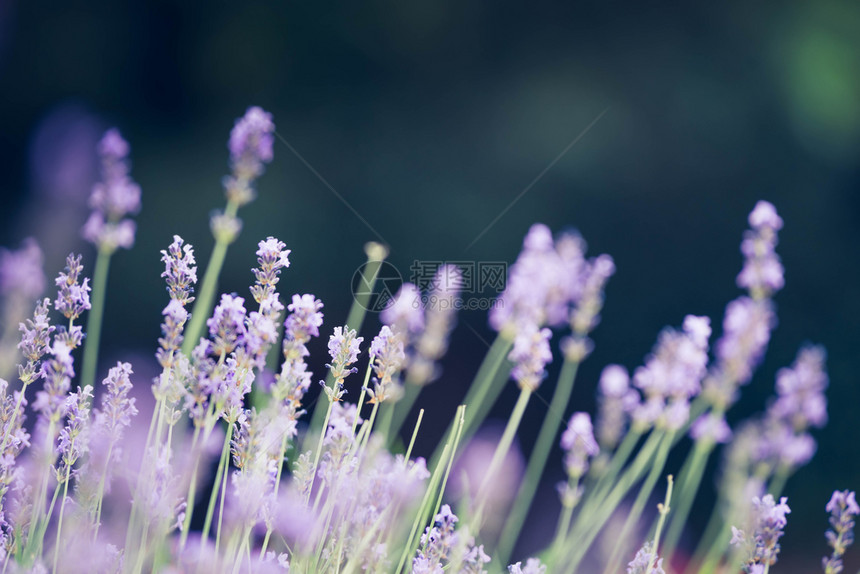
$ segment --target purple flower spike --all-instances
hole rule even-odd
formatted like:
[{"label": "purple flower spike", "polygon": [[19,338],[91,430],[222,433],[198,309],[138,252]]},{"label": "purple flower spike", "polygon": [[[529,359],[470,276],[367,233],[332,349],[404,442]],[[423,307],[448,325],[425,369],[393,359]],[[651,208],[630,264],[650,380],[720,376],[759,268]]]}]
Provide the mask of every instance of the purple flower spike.
[{"label": "purple flower spike", "polygon": [[305,343],[312,337],[319,336],[319,328],[323,322],[323,314],[320,310],[324,304],[312,294],[306,294],[302,295],[294,294],[292,298],[292,303],[287,306],[290,313],[285,322],[285,335],[294,341]]},{"label": "purple flower spike", "polygon": [[89,278],[83,278],[82,284],[78,282],[80,274],[83,269],[81,262],[81,255],[70,254],[66,260],[65,271],[60,273],[54,282],[59,289],[57,298],[55,302],[55,309],[59,311],[68,319],[74,321],[86,310],[91,309],[89,294]]},{"label": "purple flower spike", "polygon": [[571,418],[561,438],[561,446],[565,453],[565,465],[568,476],[578,478],[584,475],[588,468],[588,460],[598,454],[600,449],[593,435],[593,429],[591,419],[588,413],[582,412],[576,412]]},{"label": "purple flower spike", "polygon": [[343,378],[357,370],[348,367],[358,360],[359,348],[364,339],[356,336],[357,332],[347,326],[341,327],[339,326],[334,328],[334,333],[330,336],[328,347],[332,362],[329,366],[332,370],[332,374],[338,383],[342,384]]},{"label": "purple flower spike", "polygon": [[214,309],[212,317],[206,321],[214,343],[212,352],[216,355],[226,355],[233,351],[245,335],[246,330],[245,325],[246,310],[244,306],[244,299],[235,295],[223,294],[219,303]]},{"label": "purple flower spike", "polygon": [[7,298],[22,297],[31,301],[42,294],[45,289],[46,278],[43,269],[43,254],[37,242],[32,238],[27,238],[22,243],[21,248],[15,251],[0,249],[0,294]]},{"label": "purple flower spike", "polygon": [[273,136],[275,128],[271,115],[258,107],[250,107],[242,118],[237,120],[231,132],[229,142],[230,158],[232,174],[225,179],[225,186],[228,199],[240,206],[248,203],[253,200],[256,194],[252,186],[254,180],[263,173],[265,164],[273,159]]},{"label": "purple flower spike", "polygon": [[183,306],[193,301],[192,292],[197,280],[197,268],[192,246],[188,244],[178,235],[174,235],[173,241],[167,250],[161,250],[162,256],[161,260],[165,265],[165,270],[161,275],[166,281],[170,298],[176,300]]},{"label": "purple flower spike", "polygon": [[413,283],[403,283],[397,293],[381,313],[380,318],[383,323],[391,327],[394,332],[408,340],[408,336],[423,332],[425,325],[421,292]]},{"label": "purple flower spike", "polygon": [[745,555],[744,571],[750,574],[754,574],[758,568],[771,566],[777,562],[777,558],[780,551],[779,539],[782,535],[787,522],[786,515],[791,512],[787,504],[787,498],[783,496],[777,504],[772,495],[768,494],[761,498],[755,496],[752,500],[752,518],[751,527],[753,534],[748,536],[744,531],[732,526],[733,537],[730,544],[743,548]]},{"label": "purple flower spike", "polygon": [[847,549],[853,542],[853,531],[855,524],[854,518],[860,513],[860,508],[856,501],[855,492],[846,490],[833,492],[831,499],[826,506],[826,510],[831,514],[829,521],[832,528],[826,532],[827,544],[833,548],[832,556],[821,559],[825,574],[840,574],[843,570],[842,557]]},{"label": "purple flower spike", "polygon": [[652,544],[649,540],[637,552],[634,558],[628,565],[627,570],[627,574],[666,574],[662,566],[663,558],[659,558],[655,563],[651,562],[654,555]]},{"label": "purple flower spike", "polygon": [[251,292],[256,302],[267,307],[272,311],[279,306],[278,312],[284,309],[280,304],[274,305],[270,299],[277,299],[275,288],[278,282],[281,269],[289,267],[290,263],[288,257],[290,250],[285,249],[285,244],[273,237],[269,237],[264,241],[260,241],[257,253],[259,268],[252,269],[256,279],[256,284],[251,287]]},{"label": "purple flower spike", "polygon": [[519,330],[515,338],[513,347],[507,358],[515,364],[512,370],[511,375],[521,388],[527,388],[533,391],[539,387],[546,374],[545,367],[552,359],[552,354],[549,343],[552,334],[549,328],[539,329],[534,324],[529,324]]},{"label": "purple flower spike", "polygon": [[129,145],[114,127],[107,131],[97,147],[102,165],[102,180],[93,187],[89,203],[94,210],[82,229],[83,237],[101,250],[111,253],[120,247],[127,249],[133,247],[136,227],[134,222],[126,217],[137,213],[140,209],[141,188],[128,176],[130,171],[128,159]]},{"label": "purple flower spike", "polygon": [[762,299],[767,298],[784,286],[784,270],[779,258],[775,251],[777,240],[777,231],[782,228],[783,221],[777,214],[773,205],[765,201],[759,201],[749,216],[750,230],[745,234],[741,249],[745,257],[744,267],[737,278],[738,286],[749,290],[751,295],[754,299]]},{"label": "purple flower spike", "polygon": [[397,376],[406,361],[402,340],[394,334],[388,326],[383,326],[378,334],[372,341],[369,352],[375,374],[373,390],[368,389],[371,398],[370,403],[400,399],[401,389]]}]

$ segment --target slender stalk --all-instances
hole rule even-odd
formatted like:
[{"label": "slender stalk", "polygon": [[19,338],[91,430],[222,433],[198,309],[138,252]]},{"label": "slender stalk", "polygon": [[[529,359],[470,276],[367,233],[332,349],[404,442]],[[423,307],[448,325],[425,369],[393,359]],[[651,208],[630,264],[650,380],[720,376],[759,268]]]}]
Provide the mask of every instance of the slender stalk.
[{"label": "slender stalk", "polygon": [[420,426],[422,422],[424,413],[424,409],[420,409],[417,420],[404,458],[404,464],[408,464],[411,454]]},{"label": "slender stalk", "polygon": [[369,362],[367,367],[358,402],[353,423],[352,431],[354,436],[360,419],[360,415],[366,395],[366,391],[372,370],[372,362]]},{"label": "slender stalk", "polygon": [[87,337],[85,342],[80,382],[80,388],[90,385],[94,386],[96,374],[97,362],[106,295],[107,282],[110,260],[112,252],[103,249],[99,249],[94,270],[91,297],[91,308],[88,316],[86,328]]},{"label": "slender stalk", "polygon": [[493,481],[498,470],[509,451],[517,430],[520,424],[532,392],[531,388],[524,386],[521,390],[516,404],[508,421],[486,472],[485,477],[477,492],[477,510],[472,520],[471,532],[479,533],[481,525],[483,511],[487,501],[489,484]]},{"label": "slender stalk", "polygon": [[[552,569],[560,554],[572,521],[572,514],[577,502],[575,500],[570,503],[564,503],[559,518],[554,539],[550,547],[549,561],[548,563],[549,569]],[[579,478],[570,477],[568,483],[568,487],[573,493],[579,488]],[[503,564],[507,563],[508,557],[503,557],[501,563]]]},{"label": "slender stalk", "polygon": [[56,574],[60,547],[62,532],[62,527],[64,514],[64,510],[67,498],[68,489],[68,485],[70,477],[70,465],[67,465],[67,467],[63,490],[63,499],[60,508],[60,512],[58,520],[56,536],[54,557],[53,562],[52,573]]},{"label": "slender stalk", "polygon": [[[311,478],[311,482],[308,488],[306,503],[309,501],[314,485],[317,468],[324,442],[325,434],[330,417],[333,405],[332,401],[328,399],[328,405],[321,430],[313,464],[311,470],[312,471]],[[325,395],[327,399],[329,395]]]},{"label": "slender stalk", "polygon": [[205,542],[208,538],[216,502],[218,498],[218,493],[221,486],[222,478],[226,472],[225,466],[229,466],[228,461],[233,430],[233,424],[229,424],[225,437],[224,444],[216,473],[215,479],[204,522],[201,538],[201,553],[203,550]]},{"label": "slender stalk", "polygon": [[566,558],[566,572],[572,574],[584,556],[596,536],[629,491],[639,480],[644,474],[652,460],[659,445],[665,435],[661,430],[653,433],[643,445],[636,457],[612,489],[592,515],[587,521],[577,520],[571,532],[568,536],[565,546],[572,549]]},{"label": "slender stalk", "polygon": [[95,524],[93,540],[97,540],[101,517],[104,490],[108,468],[114,444],[112,440],[108,449],[105,461],[105,467],[101,475],[99,485],[97,492],[96,507]]},{"label": "slender stalk", "polygon": [[625,546],[629,532],[638,521],[657,482],[663,471],[672,443],[672,437],[674,433],[670,433],[662,441],[655,461],[645,481],[639,491],[629,514],[621,530],[604,574],[610,574],[618,571],[620,558]]},{"label": "slender stalk", "polygon": [[659,519],[657,525],[652,547],[651,555],[649,561],[646,571],[650,571],[657,561],[659,542],[662,530],[667,516],[671,509],[670,505],[673,489],[673,476],[668,474],[667,481],[667,490],[665,500],[663,504],[658,505]]},{"label": "slender stalk", "polygon": [[507,564],[537,490],[557,433],[563,421],[563,417],[570,399],[579,363],[565,360],[547,413],[543,422],[536,442],[528,463],[526,472],[502,532],[499,543],[500,564]]},{"label": "slender stalk", "polygon": [[[225,259],[229,243],[222,239],[216,239],[214,247],[206,268],[192,311],[190,319],[185,331],[185,337],[182,347],[182,352],[189,356],[203,332],[206,320],[209,316],[213,308],[218,278]],[[229,200],[225,209],[225,215],[234,217],[238,210],[238,203]]]},{"label": "slender stalk", "polygon": [[216,533],[215,552],[217,556],[221,536],[224,510],[224,505],[227,487],[227,477],[229,470],[229,462],[228,462],[222,475],[222,481],[220,497],[220,501],[218,523]]},{"label": "slender stalk", "polygon": [[701,483],[708,458],[716,443],[710,440],[704,439],[695,442],[692,452],[688,456],[680,474],[678,483],[679,491],[678,502],[667,533],[664,548],[664,555],[669,559],[674,553],[681,536],[692,506]]},{"label": "slender stalk", "polygon": [[[278,466],[274,488],[274,499],[277,499],[284,463],[284,458],[288,441],[288,436],[285,434],[282,440],[279,452],[279,459]],[[267,525],[267,529],[259,556],[261,561],[265,556],[265,554],[273,529],[272,525]]]}]

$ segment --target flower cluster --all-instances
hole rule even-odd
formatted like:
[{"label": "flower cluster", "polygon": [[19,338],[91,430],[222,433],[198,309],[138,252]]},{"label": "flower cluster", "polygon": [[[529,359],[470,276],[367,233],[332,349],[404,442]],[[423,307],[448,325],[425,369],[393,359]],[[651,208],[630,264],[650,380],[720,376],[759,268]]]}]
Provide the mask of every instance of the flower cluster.
[{"label": "flower cluster", "polygon": [[752,514],[749,534],[733,526],[731,544],[742,548],[745,554],[744,568],[747,574],[757,574],[762,566],[767,567],[771,566],[777,562],[777,557],[780,551],[779,539],[782,535],[787,522],[786,515],[791,512],[787,504],[787,498],[783,496],[777,504],[772,495],[768,494],[761,498],[755,496],[752,500]]},{"label": "flower cluster", "polygon": [[101,181],[94,186],[90,198],[90,206],[93,210],[82,231],[84,238],[95,245],[102,252],[111,253],[120,248],[130,249],[134,243],[136,228],[134,221],[126,217],[135,214],[141,209],[141,189],[129,176],[130,169],[128,160],[129,146],[115,127],[105,133],[98,146],[98,150],[101,161]]},{"label": "flower cluster", "polygon": [[[438,377],[456,320],[464,275],[456,265],[441,265],[425,291],[406,283],[379,316],[383,323],[367,349],[367,373],[358,403],[345,400],[347,377],[356,371],[367,326],[364,313],[351,313],[350,326],[336,326],[328,340],[329,372],[321,395],[306,397],[313,377],[311,351],[323,325],[323,303],[312,294],[294,294],[286,307],[277,289],[291,252],[274,236],[258,242],[250,298],[216,291],[220,265],[241,224],[235,213],[255,197],[254,183],[272,157],[274,127],[270,114],[253,107],[235,125],[229,140],[231,175],[225,179],[228,207],[212,219],[217,241],[191,317],[187,308],[198,286],[194,249],[177,235],[161,254],[168,294],[156,355],[162,371],[155,379],[150,424],[134,419],[147,402],[134,394],[132,364],[117,361],[97,392],[85,381],[76,386],[75,357],[85,338],[78,320],[91,304],[81,256],[70,255],[57,281],[57,299],[39,299],[44,282],[39,249],[29,242],[21,252],[0,254],[0,310],[20,328],[13,348],[19,381],[0,380],[0,560],[10,572],[125,571],[299,572],[481,574],[506,570],[511,574],[571,574],[594,571],[665,574],[687,540],[685,525],[713,450],[727,442],[709,534],[691,555],[690,570],[718,571],[742,557],[747,574],[766,574],[777,560],[789,507],[780,494],[787,480],[816,450],[810,430],[827,424],[825,351],[819,347],[803,347],[792,366],[777,373],[776,392],[765,413],[730,429],[725,416],[761,360],[775,324],[774,294],[783,287],[783,268],[775,249],[783,222],[769,202],[755,205],[741,248],[746,261],[736,283],[747,292],[728,304],[710,366],[711,319],[687,314],[680,328],[665,328],[642,366],[632,372],[614,363],[603,368],[597,390],[597,419],[570,400],[579,365],[593,350],[592,332],[600,321],[606,284],[616,267],[609,255],[587,258],[585,241],[573,232],[555,236],[541,223],[531,227],[489,323],[499,332],[442,441],[427,459],[412,455],[429,447],[418,437],[424,410],[400,455],[401,424],[426,385]],[[101,141],[102,177],[90,200],[95,210],[84,230],[103,256],[134,243],[134,224],[126,217],[140,209],[140,189],[129,179],[128,144],[112,129]],[[512,554],[557,439],[566,476],[553,539],[537,560]],[[852,491],[836,491],[827,505],[831,528],[825,536],[833,552],[821,562],[826,574],[839,574],[860,508]],[[517,447],[517,428],[540,406],[531,404],[555,355],[550,342],[555,328],[567,330],[559,345],[563,362],[538,434],[526,464]],[[521,390],[498,442],[480,427],[511,377]],[[659,479],[674,467],[652,536],[642,545],[648,502]],[[671,453],[688,431],[694,442],[683,465]],[[368,244],[368,261],[382,261],[385,248]],[[92,300],[104,302],[102,272]],[[461,521],[446,503],[457,498]],[[0,354],[9,346],[8,332],[0,342]]]},{"label": "flower cluster", "polygon": [[631,413],[634,423],[642,429],[655,424],[668,430],[675,431],[683,427],[689,419],[689,401],[700,392],[702,378],[706,375],[708,342],[711,332],[709,319],[705,317],[687,316],[684,321],[682,332],[667,327],[661,334],[653,352],[647,359],[645,364],[634,372],[633,383],[644,395],[643,401],[633,407]]},{"label": "flower cluster", "polygon": [[860,512],[860,508],[857,504],[854,491],[837,491],[833,492],[832,496],[825,509],[831,514],[829,521],[832,528],[826,532],[827,542],[833,548],[832,556],[821,559],[825,574],[838,574],[843,571],[842,557],[848,547],[852,544],[854,539],[853,530],[855,523],[854,519]]}]

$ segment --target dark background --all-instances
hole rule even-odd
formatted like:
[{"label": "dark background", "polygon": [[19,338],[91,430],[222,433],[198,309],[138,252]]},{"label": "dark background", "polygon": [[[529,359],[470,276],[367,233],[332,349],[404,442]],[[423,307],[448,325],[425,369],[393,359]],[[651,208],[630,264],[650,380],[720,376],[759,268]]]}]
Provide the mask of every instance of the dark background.
[{"label": "dark background", "polygon": [[[256,202],[240,211],[246,227],[229,254],[220,289],[247,294],[257,241],[274,234],[293,250],[281,293],[312,292],[325,301],[326,334],[347,315],[352,273],[363,262],[362,243],[379,238],[391,246],[391,261],[407,275],[412,260],[513,261],[529,224],[541,220],[556,230],[575,225],[590,244],[590,253],[609,252],[617,262],[593,355],[579,373],[574,409],[592,409],[597,375],[607,362],[638,366],[664,325],[679,325],[685,313],[708,314],[718,326],[725,303],[739,294],[733,280],[742,263],[738,247],[750,208],[761,198],[773,201],[786,223],[778,247],[786,268],[786,288],[777,298],[780,321],[764,364],[730,417],[733,423],[763,408],[778,368],[790,363],[802,342],[823,343],[829,351],[831,417],[814,462],[790,480],[787,491],[792,510],[779,571],[812,571],[825,551],[826,503],[833,489],[860,488],[857,374],[860,185],[860,4],[834,1],[730,2],[709,5],[626,2],[530,3],[374,0],[336,5],[328,2],[0,2],[0,142],[1,244],[15,246],[27,234],[40,238],[52,276],[69,249],[82,250],[91,273],[94,251],[78,238],[95,169],[93,147],[106,126],[117,125],[132,145],[133,175],[144,189],[136,247],[113,258],[102,355],[105,362],[134,357],[138,373],[149,371],[164,303],[158,254],[176,232],[195,245],[202,270],[212,246],[207,215],[224,204],[220,180],[227,170],[226,138],[235,118],[252,104],[273,112],[278,131],[319,175],[279,140]],[[428,451],[452,413],[492,336],[483,312],[465,312],[455,333],[443,376],[421,403],[430,408],[420,450]],[[605,115],[471,248],[465,248],[603,111]],[[546,406],[534,400],[520,439],[529,449]],[[542,507],[552,510],[559,463],[549,470]],[[511,387],[493,414],[505,418],[517,392]],[[315,373],[322,377],[324,342],[315,346]],[[341,194],[379,235],[352,213],[327,186]],[[363,334],[372,338],[378,322],[370,316]],[[704,509],[690,518],[699,527],[707,517]],[[541,393],[551,395],[552,375]]]}]

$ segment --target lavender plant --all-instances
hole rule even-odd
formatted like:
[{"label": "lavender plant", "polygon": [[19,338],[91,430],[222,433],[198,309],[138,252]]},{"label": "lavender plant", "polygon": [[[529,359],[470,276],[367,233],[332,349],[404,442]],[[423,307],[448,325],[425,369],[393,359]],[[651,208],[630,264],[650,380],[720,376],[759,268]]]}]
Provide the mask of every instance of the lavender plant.
[{"label": "lavender plant", "polygon": [[[293,294],[286,306],[278,289],[281,273],[292,273],[287,245],[272,236],[259,241],[248,297],[216,291],[218,274],[241,227],[236,211],[256,198],[256,183],[273,157],[273,118],[254,106],[235,125],[228,140],[231,173],[224,180],[228,206],[210,219],[215,245],[198,292],[194,248],[177,235],[161,254],[168,298],[154,355],[161,370],[150,384],[154,405],[147,425],[131,392],[142,385],[129,362],[116,363],[96,391],[94,380],[109,258],[118,248],[132,249],[141,191],[129,176],[129,144],[113,129],[99,143],[103,179],[93,190],[84,236],[97,247],[92,304],[83,256],[70,255],[56,281],[56,298],[41,298],[44,283],[40,250],[33,241],[0,257],[0,289],[6,326],[0,341],[0,368],[17,363],[17,381],[0,380],[0,560],[3,572],[185,572],[482,573],[503,571],[512,556],[555,442],[560,441],[566,478],[559,486],[557,526],[539,556],[521,557],[506,567],[511,574],[613,573],[660,574],[684,572],[678,549],[711,454],[724,444],[717,503],[686,571],[767,573],[776,566],[789,508],[781,492],[790,476],[813,457],[817,445],[810,431],[827,423],[825,351],[819,346],[802,347],[793,365],[777,373],[776,393],[763,414],[731,429],[725,417],[761,361],[776,321],[773,297],[784,285],[782,264],[775,250],[783,222],[770,202],[756,204],[741,246],[745,261],[736,282],[745,293],[727,305],[720,337],[711,345],[711,319],[693,315],[662,331],[643,365],[631,371],[615,363],[602,369],[595,425],[589,412],[576,411],[564,426],[578,367],[590,355],[614,261],[607,255],[587,257],[585,240],[571,232],[557,236],[540,224],[531,227],[488,321],[498,334],[436,452],[427,459],[411,455],[425,413],[421,410],[404,453],[398,444],[402,426],[421,391],[439,375],[454,325],[462,272],[454,266],[441,266],[426,292],[405,283],[380,316],[382,325],[363,349],[364,300],[357,300],[344,324],[324,329],[323,303],[312,294]],[[506,520],[487,510],[499,497],[490,494],[550,362],[563,361],[549,406]],[[511,379],[520,395],[480,480],[464,488],[455,514],[446,490],[458,457]],[[827,505],[831,528],[825,537],[833,552],[821,562],[825,574],[839,574],[859,510],[852,491],[836,491]],[[312,372],[308,343],[329,332],[327,374]],[[643,530],[654,489],[666,474],[669,483],[651,532]],[[387,248],[369,243],[363,279],[371,286]],[[692,439],[686,461],[676,470],[669,454]],[[77,386],[75,363],[85,336],[83,373]],[[12,345],[8,321],[18,324],[20,336]],[[317,401],[310,392],[315,375],[322,386]],[[363,382],[350,379],[365,362]]]}]

